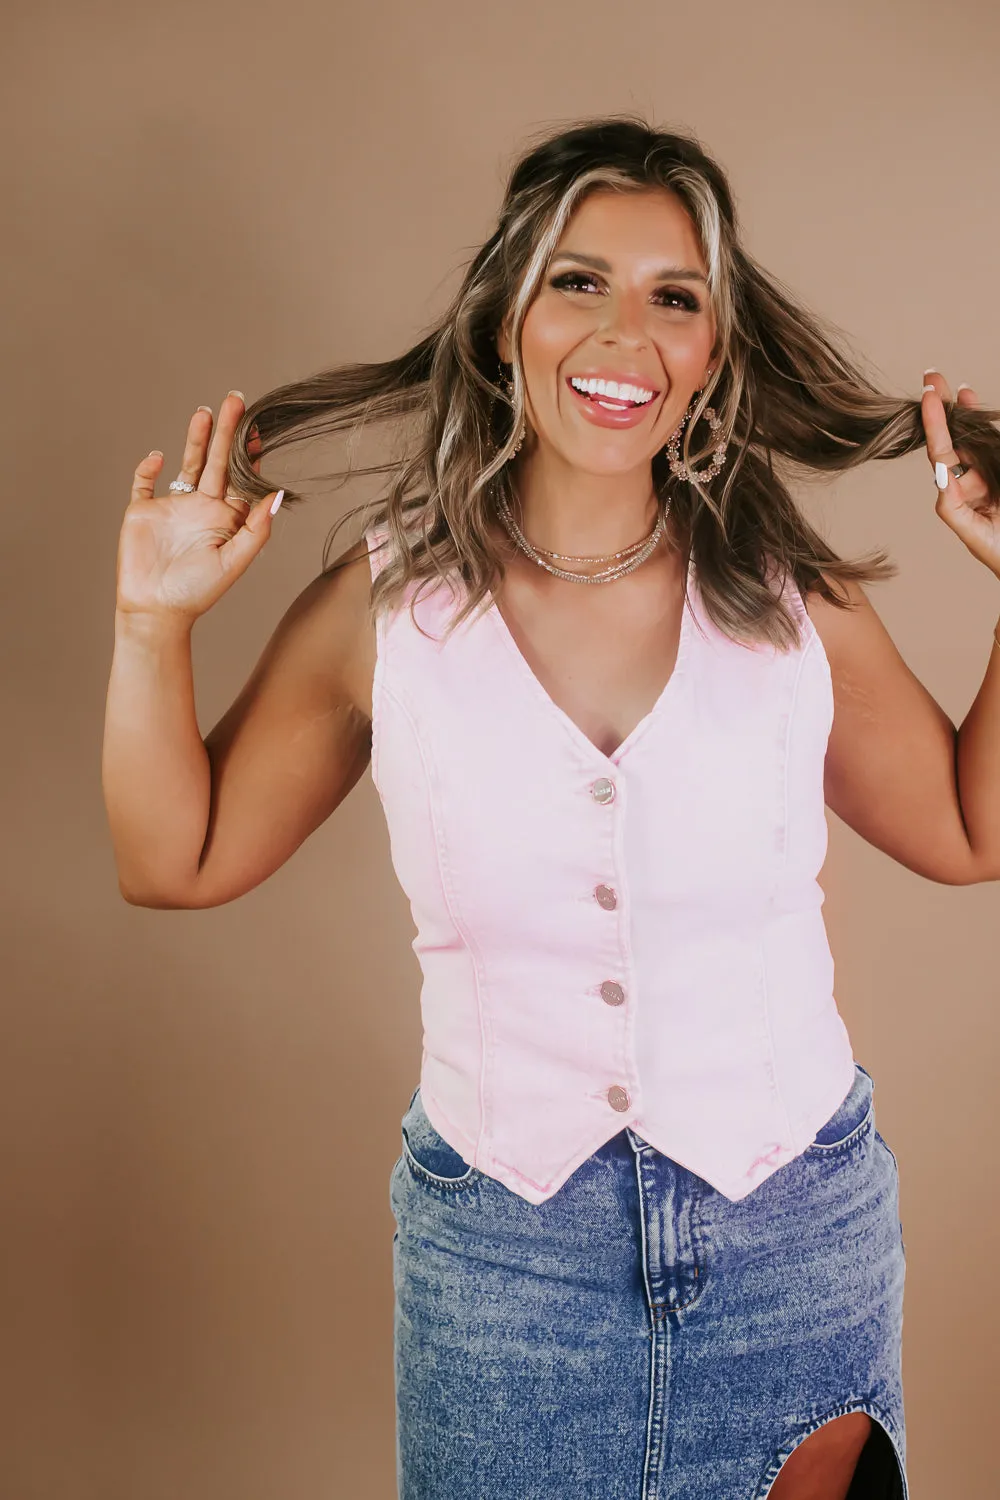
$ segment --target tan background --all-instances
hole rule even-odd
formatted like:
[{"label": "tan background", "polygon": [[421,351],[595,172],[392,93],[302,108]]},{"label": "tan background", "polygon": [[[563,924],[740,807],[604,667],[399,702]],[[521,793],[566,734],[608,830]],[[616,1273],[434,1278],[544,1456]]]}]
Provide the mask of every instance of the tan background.
[{"label": "tan background", "polygon": [[[851,334],[895,391],[917,394],[926,364],[1000,402],[996,77],[1000,16],[987,0],[683,5],[558,3],[184,4],[39,4],[6,23],[3,269],[9,290],[0,607],[4,611],[3,923],[4,1039],[1,1054],[0,1494],[21,1500],[390,1500],[394,1495],[390,1174],[420,1059],[418,975],[377,798],[367,775],[335,817],[265,886],[227,908],[186,914],[132,909],[119,898],[100,794],[100,736],[112,638],[115,545],[134,463],[158,445],[173,477],[189,412],[238,385],[249,395],[342,359],[385,356],[412,342],[443,304],[461,265],[490,230],[505,168],[526,134],[578,116],[634,108],[697,131],[733,175],[751,251]],[[899,1157],[908,1265],[904,1352],[913,1497],[995,1495],[998,1206],[995,1199],[998,887],[940,888],[895,865],[833,819],[824,881],[840,1003],[859,1057],[876,1077],[879,1126]],[[930,470],[917,456],[830,484],[807,503],[842,550],[888,545],[902,572],[872,597],[908,661],[957,723],[970,705],[985,666],[1000,588],[936,517]],[[321,566],[322,541],[345,501],[328,493],[278,522],[267,552],[194,634],[199,711],[206,732],[235,694],[285,607]]]}]

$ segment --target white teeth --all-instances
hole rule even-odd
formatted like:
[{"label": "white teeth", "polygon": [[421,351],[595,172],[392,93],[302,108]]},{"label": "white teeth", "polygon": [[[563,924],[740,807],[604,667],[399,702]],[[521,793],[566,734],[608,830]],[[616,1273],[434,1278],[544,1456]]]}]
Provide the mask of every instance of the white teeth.
[{"label": "white teeth", "polygon": [[654,397],[651,390],[626,383],[593,378],[587,379],[572,376],[569,383],[582,394],[603,396],[613,400],[639,405],[647,404]]}]

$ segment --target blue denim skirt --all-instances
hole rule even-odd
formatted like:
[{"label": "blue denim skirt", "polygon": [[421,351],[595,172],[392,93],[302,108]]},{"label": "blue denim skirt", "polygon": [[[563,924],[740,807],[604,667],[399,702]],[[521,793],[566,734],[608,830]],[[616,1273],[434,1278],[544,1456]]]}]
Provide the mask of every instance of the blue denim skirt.
[{"label": "blue denim skirt", "polygon": [[755,1500],[767,1494],[785,1458],[825,1421],[860,1410],[874,1420],[850,1493],[851,1500],[907,1500],[901,1349],[904,1260],[895,1157],[875,1127],[872,1078],[857,1064],[853,1088],[808,1148],[735,1203],[625,1127],[584,1162],[549,1200],[535,1206],[466,1161],[433,1129],[416,1090],[402,1122],[402,1152],[392,1171],[396,1449],[399,1500]]}]

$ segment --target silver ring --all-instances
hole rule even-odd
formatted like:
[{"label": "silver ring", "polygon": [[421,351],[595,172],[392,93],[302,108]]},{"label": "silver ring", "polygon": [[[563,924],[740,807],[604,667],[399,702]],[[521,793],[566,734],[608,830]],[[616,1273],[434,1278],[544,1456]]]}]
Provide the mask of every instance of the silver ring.
[{"label": "silver ring", "polygon": [[193,493],[196,489],[196,485],[188,483],[179,478],[169,483],[168,490],[175,493]]},{"label": "silver ring", "polygon": [[961,463],[949,467],[949,471],[957,478],[960,478],[964,473],[968,472],[969,466]]}]

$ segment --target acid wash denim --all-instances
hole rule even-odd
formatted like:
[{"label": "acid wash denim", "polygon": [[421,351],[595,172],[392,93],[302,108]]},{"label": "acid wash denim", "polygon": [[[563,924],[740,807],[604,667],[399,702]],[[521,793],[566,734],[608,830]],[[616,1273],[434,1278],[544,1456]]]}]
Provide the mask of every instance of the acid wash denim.
[{"label": "acid wash denim", "polygon": [[757,1500],[767,1494],[785,1457],[826,1420],[863,1410],[875,1420],[850,1496],[907,1500],[901,1352],[904,1257],[895,1156],[876,1129],[872,1078],[858,1063],[854,1084],[813,1142],[740,1201],[732,1201],[625,1128],[602,1146],[545,1202],[535,1205],[468,1163],[430,1125],[416,1089],[402,1123],[402,1152],[392,1172],[397,1481],[399,1500]]}]

